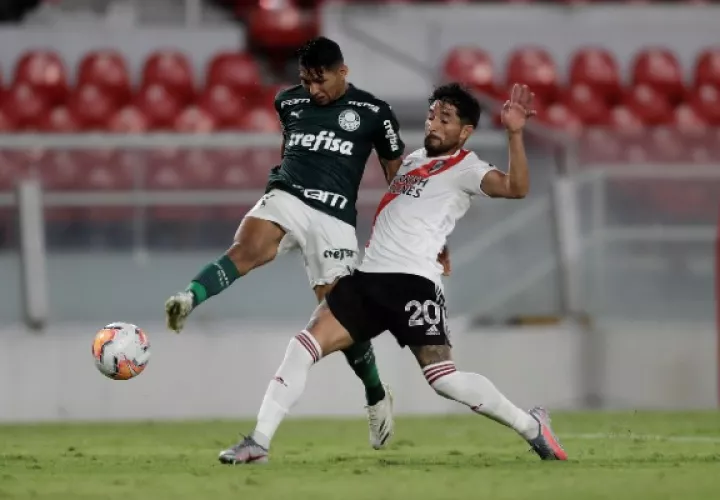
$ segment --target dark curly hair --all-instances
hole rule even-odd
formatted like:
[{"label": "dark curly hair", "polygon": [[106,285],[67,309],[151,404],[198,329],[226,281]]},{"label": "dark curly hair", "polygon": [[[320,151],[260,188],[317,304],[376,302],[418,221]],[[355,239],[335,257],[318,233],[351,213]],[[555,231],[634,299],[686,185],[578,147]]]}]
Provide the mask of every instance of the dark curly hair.
[{"label": "dark curly hair", "polygon": [[430,105],[436,101],[440,101],[454,106],[457,110],[458,116],[463,124],[470,125],[477,128],[481,112],[481,108],[479,102],[467,88],[457,82],[453,82],[437,87],[429,97],[428,101]]}]

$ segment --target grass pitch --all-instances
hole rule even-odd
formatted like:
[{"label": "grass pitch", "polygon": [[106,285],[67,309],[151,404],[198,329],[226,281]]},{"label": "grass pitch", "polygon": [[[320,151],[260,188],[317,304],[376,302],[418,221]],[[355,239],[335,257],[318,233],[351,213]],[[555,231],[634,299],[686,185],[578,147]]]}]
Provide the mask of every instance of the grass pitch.
[{"label": "grass pitch", "polygon": [[541,499],[686,500],[720,498],[720,412],[698,413],[580,413],[552,415],[554,426],[570,455],[570,462],[541,462],[513,432],[478,416],[398,419],[396,436],[387,450],[375,451],[368,446],[366,422],[358,420],[288,420],[277,434],[269,466],[222,466],[216,461],[218,451],[235,441],[239,432],[251,430],[251,423],[223,422],[44,425],[0,426],[0,499],[132,499],[386,500],[425,499],[449,500],[486,499]]}]

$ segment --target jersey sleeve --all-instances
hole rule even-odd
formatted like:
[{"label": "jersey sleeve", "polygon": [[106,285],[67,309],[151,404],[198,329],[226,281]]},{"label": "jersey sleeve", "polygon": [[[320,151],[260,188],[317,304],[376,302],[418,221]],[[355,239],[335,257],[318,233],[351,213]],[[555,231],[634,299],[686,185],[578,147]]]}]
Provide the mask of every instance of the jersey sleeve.
[{"label": "jersey sleeve", "polygon": [[276,95],[274,101],[274,107],[277,114],[280,122],[284,131],[285,125],[285,120],[287,112],[283,110],[282,102],[285,98],[286,90],[280,90]]},{"label": "jersey sleeve", "polygon": [[382,102],[378,111],[379,121],[379,125],[375,133],[373,144],[379,157],[388,160],[393,160],[402,156],[405,149],[405,145],[400,136],[400,129],[398,121],[389,104]]},{"label": "jersey sleeve", "polygon": [[475,159],[474,161],[468,163],[468,165],[459,170],[459,180],[461,189],[465,192],[471,195],[486,195],[481,188],[482,180],[489,171],[497,170],[497,168],[479,159]]}]

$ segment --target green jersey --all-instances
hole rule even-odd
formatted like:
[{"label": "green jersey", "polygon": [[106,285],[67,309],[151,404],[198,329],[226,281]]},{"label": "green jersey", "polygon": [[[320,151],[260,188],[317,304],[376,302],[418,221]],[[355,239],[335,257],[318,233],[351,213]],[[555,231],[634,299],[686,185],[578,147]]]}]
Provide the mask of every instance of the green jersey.
[{"label": "green jersey", "polygon": [[275,100],[275,107],[282,124],[285,148],[281,164],[271,170],[267,190],[280,189],[296,196],[312,207],[354,226],[356,222],[356,205],[358,190],[366,164],[373,147],[381,159],[394,160],[402,155],[405,147],[399,135],[399,125],[391,107],[371,94],[350,85],[343,97],[323,107],[313,103],[307,90],[299,85],[279,92]]}]

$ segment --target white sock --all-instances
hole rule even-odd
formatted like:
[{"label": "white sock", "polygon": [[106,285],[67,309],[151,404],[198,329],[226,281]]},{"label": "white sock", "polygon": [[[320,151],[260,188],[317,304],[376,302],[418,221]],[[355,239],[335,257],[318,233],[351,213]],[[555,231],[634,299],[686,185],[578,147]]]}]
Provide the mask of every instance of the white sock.
[{"label": "white sock", "polygon": [[423,374],[428,382],[439,395],[466,405],[475,412],[486,416],[515,430],[526,439],[533,439],[537,437],[540,431],[538,422],[526,412],[512,404],[494,385],[490,380],[479,374],[456,371],[453,361],[447,361],[426,366],[423,370]]},{"label": "white sock", "polygon": [[303,393],[310,368],[322,357],[321,347],[309,332],[303,331],[292,339],[289,343],[283,361],[269,385],[258,414],[257,423],[252,437],[260,445],[267,449],[277,429],[285,416],[299,399]]}]

